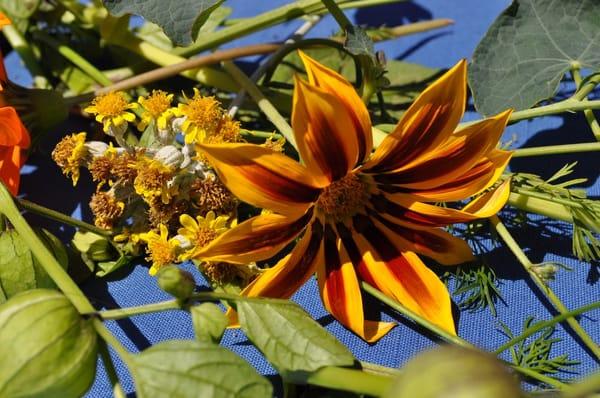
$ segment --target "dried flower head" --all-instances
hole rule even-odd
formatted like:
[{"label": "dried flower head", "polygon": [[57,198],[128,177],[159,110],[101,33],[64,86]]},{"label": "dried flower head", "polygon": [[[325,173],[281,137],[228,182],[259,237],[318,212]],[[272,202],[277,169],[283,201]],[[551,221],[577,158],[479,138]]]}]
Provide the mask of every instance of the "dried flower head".
[{"label": "dried flower head", "polygon": [[169,202],[174,192],[173,188],[169,183],[175,175],[175,170],[159,161],[145,157],[140,157],[134,166],[137,170],[137,175],[134,181],[134,188],[136,193],[144,198],[149,203],[153,202],[155,198],[160,198],[165,203]]},{"label": "dried flower head", "polygon": [[96,226],[107,229],[113,228],[115,224],[119,219],[122,216],[125,205],[123,202],[117,200],[113,194],[110,192],[97,192],[93,194],[89,204],[95,219],[94,221]]},{"label": "dried flower head", "polygon": [[74,186],[76,185],[80,176],[80,168],[85,160],[87,154],[87,150],[85,146],[86,134],[84,131],[76,134],[72,134],[64,137],[61,140],[56,146],[52,153],[52,157],[55,163],[61,168],[63,173],[68,177],[70,174]]},{"label": "dried flower head", "polygon": [[218,213],[230,213],[237,207],[237,201],[236,199],[220,180],[214,177],[208,177],[204,179],[198,179],[193,182],[190,189],[190,195],[202,214],[211,211]]}]

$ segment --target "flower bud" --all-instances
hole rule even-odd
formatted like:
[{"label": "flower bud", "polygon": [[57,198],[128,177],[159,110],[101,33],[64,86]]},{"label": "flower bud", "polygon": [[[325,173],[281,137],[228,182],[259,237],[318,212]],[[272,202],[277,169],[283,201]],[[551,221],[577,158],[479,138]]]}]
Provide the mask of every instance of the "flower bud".
[{"label": "flower bud", "polygon": [[161,289],[180,300],[185,300],[191,296],[195,288],[195,281],[192,274],[173,265],[165,266],[160,269],[157,275],[158,284]]},{"label": "flower bud", "polygon": [[471,349],[449,346],[442,346],[419,355],[408,362],[402,369],[402,373],[393,383],[391,387],[382,397],[387,398],[439,398],[444,397],[477,398],[481,397],[492,398],[519,397],[523,395],[516,378],[495,358],[490,354]]},{"label": "flower bud", "polygon": [[158,150],[155,155],[154,158],[162,163],[167,166],[172,167],[176,169],[181,165],[184,159],[184,155],[182,153],[179,149],[172,145],[167,145]]}]

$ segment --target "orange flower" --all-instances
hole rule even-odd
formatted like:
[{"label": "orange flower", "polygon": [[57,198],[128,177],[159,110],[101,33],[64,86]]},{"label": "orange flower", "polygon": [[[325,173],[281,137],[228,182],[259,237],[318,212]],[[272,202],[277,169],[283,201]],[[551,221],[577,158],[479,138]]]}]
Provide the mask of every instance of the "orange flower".
[{"label": "orange flower", "polygon": [[[503,206],[509,196],[509,183],[504,183],[493,190],[486,191],[495,184],[512,154],[495,148],[510,115],[508,111],[455,132],[464,111],[466,100],[466,62],[461,61],[423,92],[406,112],[395,128],[374,152],[369,114],[353,87],[340,75],[301,53],[308,75],[308,83],[297,78],[293,102],[292,125],[303,165],[281,154],[264,147],[248,144],[199,145],[229,190],[243,201],[275,212],[255,217],[222,234],[207,246],[196,251],[195,258],[211,261],[246,263],[270,258],[298,237],[302,236],[292,252],[246,287],[243,295],[288,298],[316,271],[322,300],[327,310],[344,325],[369,342],[376,341],[391,329],[395,324],[365,320],[359,281],[364,280],[413,311],[450,332],[455,333],[449,294],[445,286],[416,254],[424,255],[442,264],[452,265],[472,260],[473,254],[466,242],[444,231],[441,227],[493,215]],[[435,202],[457,201],[482,193],[461,210],[437,206]]]},{"label": "orange flower", "polygon": [[[13,107],[8,106],[4,103],[0,103],[0,179],[8,188],[13,195],[17,195],[20,178],[20,169],[25,160],[24,155],[24,150],[28,148],[30,144],[30,137],[28,132],[21,121],[16,111]],[[3,60],[0,53],[0,84],[5,84],[8,80],[5,69]],[[11,23],[4,14],[0,13],[0,27]],[[0,91],[2,90],[0,85]]]}]

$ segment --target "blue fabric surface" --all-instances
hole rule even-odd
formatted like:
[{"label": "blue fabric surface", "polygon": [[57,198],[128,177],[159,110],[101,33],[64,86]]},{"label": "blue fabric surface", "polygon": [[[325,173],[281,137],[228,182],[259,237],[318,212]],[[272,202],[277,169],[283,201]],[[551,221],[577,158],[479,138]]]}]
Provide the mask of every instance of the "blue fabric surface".
[{"label": "blue fabric surface", "polygon": [[[456,23],[450,27],[379,44],[377,48],[385,51],[388,59],[400,59],[436,67],[450,67],[462,58],[470,58],[476,45],[496,16],[509,4],[509,0],[464,0],[458,1],[436,0],[421,0],[346,13],[356,22],[376,26],[385,24],[390,26],[435,18],[452,18]],[[491,247],[491,241],[483,239],[490,250],[486,258],[499,276],[504,301],[497,304],[498,315],[494,318],[487,309],[475,312],[461,311],[458,323],[459,336],[486,350],[496,348],[508,339],[497,329],[501,321],[518,335],[526,316],[533,315],[539,320],[548,319],[555,315],[546,299],[534,286],[510,252],[505,247]],[[549,285],[570,309],[599,300],[598,265],[579,262],[571,254],[570,225],[530,215],[530,224],[510,229],[533,262],[556,261],[571,267],[573,271],[559,271],[558,279]],[[358,359],[393,367],[399,366],[421,351],[436,345],[436,339],[385,307],[374,304],[374,310],[381,311],[382,320],[396,320],[400,325],[375,345],[367,344],[336,322],[322,307],[315,282],[311,280],[293,298],[343,343],[349,347]],[[89,219],[90,215],[84,198],[89,198],[93,188],[84,184],[75,191],[49,160],[48,153],[32,157],[23,177],[23,191],[30,200]],[[137,265],[131,273],[89,283],[84,288],[97,308],[117,308],[151,303],[170,298],[158,288],[144,265]],[[191,339],[193,334],[189,315],[172,311],[107,323],[110,328],[129,350],[137,352],[166,339]],[[543,118],[519,123],[508,128],[502,140],[513,140],[516,147],[536,146],[591,141],[593,137],[582,114]],[[576,176],[590,178],[584,186],[592,197],[598,197],[600,192],[597,156],[588,154],[515,159],[511,164],[512,171],[527,171],[547,177],[567,163],[577,161]],[[554,336],[563,339],[554,346],[553,355],[568,353],[571,359],[582,362],[573,369],[577,376],[591,373],[598,365],[570,330],[559,325]],[[275,371],[246,339],[240,330],[228,330],[222,344],[242,356],[263,374],[274,375]],[[294,21],[241,39],[227,46],[282,40],[303,22]],[[272,9],[288,0],[253,1],[229,0],[227,5],[234,8],[233,17],[244,17]],[[596,342],[600,342],[599,310],[580,317],[580,322]],[[99,365],[97,378],[88,397],[103,397],[112,395],[104,369]],[[337,25],[327,16],[308,36],[320,38],[337,30]],[[133,384],[123,364],[115,357],[125,392],[133,392]],[[56,226],[32,216],[31,221],[51,227],[56,232]],[[72,232],[69,228],[57,231],[65,241]],[[474,111],[469,111],[464,120],[479,118]],[[574,88],[566,83],[561,89],[566,95]],[[199,274],[194,271],[198,284],[204,283]],[[67,133],[79,130],[70,125]]]}]

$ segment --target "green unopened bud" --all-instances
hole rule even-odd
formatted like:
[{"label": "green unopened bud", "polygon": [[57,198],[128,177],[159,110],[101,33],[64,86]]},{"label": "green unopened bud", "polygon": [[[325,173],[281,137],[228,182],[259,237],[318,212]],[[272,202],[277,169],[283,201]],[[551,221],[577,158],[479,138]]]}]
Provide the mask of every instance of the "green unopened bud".
[{"label": "green unopened bud", "polygon": [[159,287],[166,292],[172,295],[177,299],[184,300],[190,297],[194,291],[195,287],[195,281],[191,273],[183,270],[173,265],[162,267],[157,275],[157,279]]},{"label": "green unopened bud", "polygon": [[419,355],[407,363],[402,369],[402,373],[393,383],[390,389],[384,394],[383,398],[439,398],[443,397],[462,398],[499,398],[512,397],[517,398],[523,396],[516,378],[492,355],[472,349],[468,349],[451,346],[443,346]]},{"label": "green unopened bud", "polygon": [[96,367],[97,337],[90,319],[84,319],[68,299],[56,290],[37,289],[18,294],[0,306],[0,396],[5,397],[43,397],[50,398],[83,396],[94,380]]},{"label": "green unopened bud", "polygon": [[87,259],[95,262],[108,261],[115,257],[115,253],[108,239],[92,232],[81,232],[79,231],[75,233],[72,242],[74,247]]}]

